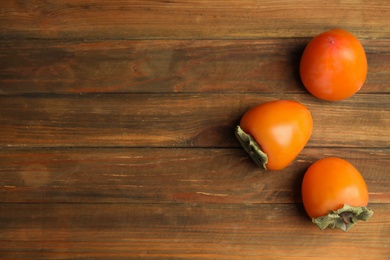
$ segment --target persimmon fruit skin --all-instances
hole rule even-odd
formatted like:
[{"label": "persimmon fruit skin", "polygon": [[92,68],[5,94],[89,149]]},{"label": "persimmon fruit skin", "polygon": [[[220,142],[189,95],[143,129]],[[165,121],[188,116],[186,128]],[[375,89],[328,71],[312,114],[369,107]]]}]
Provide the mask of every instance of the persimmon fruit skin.
[{"label": "persimmon fruit skin", "polygon": [[242,117],[240,123],[242,130],[253,137],[261,148],[262,151],[267,154],[268,160],[266,167],[270,170],[279,170],[284,168],[292,162],[301,151],[309,140],[313,129],[313,122],[310,112],[305,106],[298,102],[289,100],[278,100],[264,103],[248,110]]},{"label": "persimmon fruit skin", "polygon": [[346,204],[355,207],[367,206],[369,197],[366,184],[362,176],[356,168],[352,164],[345,160],[340,158],[331,157],[318,160],[308,168],[304,176],[302,184],[302,198],[305,210],[311,218],[315,218],[327,215],[331,211],[335,211],[341,208]]},{"label": "persimmon fruit skin", "polygon": [[367,58],[363,47],[358,39],[350,33],[341,29],[334,29],[320,34],[313,38],[307,45],[301,57],[300,66],[300,75],[303,84],[311,94],[320,99],[331,101],[342,100],[355,94],[363,86],[367,76]]}]

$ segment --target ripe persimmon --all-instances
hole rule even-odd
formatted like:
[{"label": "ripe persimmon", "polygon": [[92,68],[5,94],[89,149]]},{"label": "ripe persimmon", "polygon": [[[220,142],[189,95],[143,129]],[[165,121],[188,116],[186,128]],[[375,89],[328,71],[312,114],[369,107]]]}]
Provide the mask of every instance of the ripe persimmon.
[{"label": "ripe persimmon", "polygon": [[367,220],[374,213],[366,208],[368,201],[368,190],[365,182],[362,176],[356,168],[346,160],[334,157],[320,159],[309,167],[304,176],[302,184],[302,198],[305,210],[312,219],[321,229],[328,227],[341,229],[345,231],[349,229],[359,220]]},{"label": "ripe persimmon", "polygon": [[341,100],[351,96],[361,89],[367,77],[367,60],[365,52],[359,40],[353,34],[341,29],[333,29],[322,33],[313,38],[307,45],[301,57],[300,66],[300,75],[303,84],[311,94],[320,99],[331,101]]},{"label": "ripe persimmon", "polygon": [[313,123],[311,115],[309,111],[305,106],[298,102],[289,100],[279,100],[275,101],[267,102],[252,108],[245,113],[242,117],[239,125],[236,130],[236,135],[241,144],[256,163],[266,169],[273,170],[279,170],[284,168],[292,162],[301,151],[309,140],[313,129]]}]

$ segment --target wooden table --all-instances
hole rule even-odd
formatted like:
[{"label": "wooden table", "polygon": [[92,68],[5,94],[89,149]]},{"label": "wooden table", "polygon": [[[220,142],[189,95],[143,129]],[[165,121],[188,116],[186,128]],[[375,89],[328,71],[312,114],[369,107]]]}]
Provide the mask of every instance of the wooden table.
[{"label": "wooden table", "polygon": [[[247,0],[217,1],[83,0],[29,1],[1,0],[0,8],[0,259],[130,259],[135,258],[162,259],[285,259],[289,258],[390,259],[390,3],[386,0],[330,1],[261,1]],[[314,122],[314,130],[310,141],[295,161],[283,171],[263,172],[251,161],[234,136],[234,129],[244,112],[254,105],[277,99],[292,99],[303,103],[310,109]],[[333,230],[322,231],[312,224],[301,205],[300,186],[305,170],[316,160],[328,156],[346,158],[359,169],[366,181],[370,192],[370,208],[376,213],[368,222],[359,224],[348,232]],[[300,81],[298,69],[301,51],[313,36],[334,27],[344,28],[357,36],[366,50],[369,66],[368,78],[363,88],[353,97],[337,102],[320,101],[309,94]]]}]

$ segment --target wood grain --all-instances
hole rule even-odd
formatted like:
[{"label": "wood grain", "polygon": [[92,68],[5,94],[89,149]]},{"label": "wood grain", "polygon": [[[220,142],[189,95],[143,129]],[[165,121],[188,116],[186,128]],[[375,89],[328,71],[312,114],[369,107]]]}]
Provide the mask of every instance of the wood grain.
[{"label": "wood grain", "polygon": [[290,166],[281,171],[264,171],[254,164],[242,149],[194,149],[190,148],[178,149],[153,149],[149,148],[139,149],[101,149],[86,148],[82,149],[45,149],[0,151],[0,177],[2,181],[0,187],[0,198],[7,203],[141,203],[199,203],[214,204],[301,203],[300,189],[304,173],[309,166],[318,159],[326,157],[340,157],[349,161],[360,171],[368,186],[371,203],[387,203],[390,199],[390,180],[387,175],[390,164],[390,151],[375,149],[306,148]]},{"label": "wood grain", "polygon": [[[169,92],[257,92],[306,93],[299,76],[299,60],[303,50],[310,38],[296,39],[222,40],[194,41],[190,40],[116,41],[84,42],[52,41],[42,40],[6,41],[0,42],[0,56],[3,60],[0,64],[0,94],[40,93],[66,93]],[[367,81],[359,93],[367,93],[390,92],[390,72],[388,60],[390,59],[390,40],[361,40],[367,54],[369,69]]]},{"label": "wood grain", "polygon": [[193,259],[210,259],[221,258],[225,259],[284,258],[314,258],[365,259],[386,259],[390,252],[389,246],[390,241],[389,236],[390,229],[389,204],[371,206],[375,213],[369,221],[360,223],[347,233],[336,230],[320,231],[306,215],[301,205],[291,204],[227,205],[197,204],[43,204],[0,204],[0,222],[5,224],[0,226],[4,245],[0,247],[0,252],[4,257],[11,258],[67,259],[72,256],[80,258],[113,259],[127,259],[147,257],[152,259],[171,258],[173,251],[178,258]]},{"label": "wood grain", "polygon": [[[0,259],[308,259],[389,259],[390,253],[390,84],[390,6],[387,0],[330,1],[302,0],[293,1],[279,0],[176,1],[154,0],[56,0],[2,0],[0,4]],[[268,172],[260,170],[250,159],[234,137],[233,130],[247,109],[263,102],[278,99],[291,99],[304,103],[313,114],[314,128],[311,140],[290,166],[280,171]],[[305,170],[317,159],[332,156],[348,159],[362,173],[369,190],[369,206],[375,213],[367,223],[360,223],[348,232],[318,229],[308,218],[301,201],[300,187]],[[339,102],[324,102],[313,97],[304,89],[299,76],[299,60],[304,47],[313,36],[334,27],[345,28],[360,39],[367,54],[369,69],[366,84],[355,96]]]},{"label": "wood grain", "polygon": [[195,2],[190,0],[170,1],[153,1],[135,0],[131,1],[115,0],[110,1],[92,0],[71,1],[67,0],[47,1],[42,0],[30,1],[17,1],[7,0],[0,3],[0,10],[6,10],[0,13],[1,36],[15,38],[37,38],[88,39],[92,38],[109,39],[131,39],[140,38],[154,39],[158,38],[173,39],[184,38],[197,39],[230,38],[260,38],[269,37],[273,38],[302,37],[313,36],[327,29],[341,26],[362,38],[389,38],[390,30],[388,26],[379,26],[388,24],[389,6],[387,0],[364,0],[360,2],[331,0],[325,2],[298,0],[293,2],[285,0],[258,1],[254,0],[228,1],[201,1]]},{"label": "wood grain", "polygon": [[374,147],[389,148],[390,138],[388,134],[390,123],[389,94],[360,94],[338,103],[320,101],[308,94],[287,94],[235,93],[225,94],[221,93],[171,94],[147,94],[75,95],[35,96],[0,96],[0,101],[3,107],[0,113],[0,147],[22,147],[26,146],[43,147],[75,146],[84,147],[92,146],[117,147],[233,147],[239,146],[233,132],[241,117],[249,108],[267,101],[278,99],[292,99],[305,104],[311,112],[314,124],[314,130],[308,146],[325,147]]}]

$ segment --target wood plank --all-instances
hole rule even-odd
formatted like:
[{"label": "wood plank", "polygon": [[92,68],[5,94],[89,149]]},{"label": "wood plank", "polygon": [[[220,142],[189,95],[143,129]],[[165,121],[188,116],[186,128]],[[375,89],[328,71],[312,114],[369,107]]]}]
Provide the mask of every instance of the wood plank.
[{"label": "wood plank", "polygon": [[249,108],[267,101],[278,99],[291,99],[304,103],[312,113],[314,128],[308,147],[377,147],[388,148],[390,144],[390,137],[388,133],[390,122],[389,94],[359,94],[341,102],[323,102],[307,94],[292,94],[236,93],[224,94],[220,93],[188,94],[144,94],[102,95],[98,94],[68,95],[0,96],[0,147],[59,147],[63,146],[98,147],[147,147],[239,147],[233,132],[241,117]]},{"label": "wood plank", "polygon": [[[0,259],[11,259],[310,259],[389,259],[390,253],[390,84],[390,23],[390,6],[387,0],[331,0],[324,2],[313,0],[239,0],[216,1],[168,0],[85,0],[27,1],[1,0],[0,8]],[[304,103],[313,114],[314,132],[308,145],[291,165],[282,171],[264,172],[253,163],[234,137],[233,131],[245,111],[254,105],[275,99],[291,99]],[[305,170],[317,159],[331,156],[345,158],[358,168],[366,181],[370,194],[369,206],[376,214],[366,223],[360,223],[348,233],[336,230],[319,230],[310,220],[303,208],[300,189]],[[367,81],[361,91],[351,98],[340,102],[324,102],[313,97],[303,87],[298,74],[299,60],[304,47],[314,35],[334,27],[346,28],[360,39],[367,53],[369,70]]]},{"label": "wood plank", "polygon": [[371,207],[375,213],[369,221],[360,223],[348,232],[336,230],[319,230],[306,215],[301,205],[289,204],[270,205],[264,204],[256,205],[154,204],[43,204],[0,204],[1,239],[0,254],[7,258],[54,259],[90,258],[99,259],[126,259],[140,257],[148,259],[169,259],[173,258],[198,259],[232,259],[285,258],[289,256],[301,259],[317,256],[325,258],[354,259],[385,259],[389,256],[390,230],[389,204],[381,205],[373,204]]},{"label": "wood plank", "polygon": [[78,149],[0,150],[0,203],[156,203],[186,202],[193,203],[242,204],[265,203],[301,203],[301,183],[305,172],[309,165],[319,159],[325,157],[340,157],[349,161],[359,170],[366,181],[369,190],[371,203],[390,203],[390,177],[388,173],[390,166],[390,149],[352,149],[306,148],[290,166],[281,171],[263,171],[254,164],[242,149],[194,149],[190,148],[178,149],[95,149]]},{"label": "wood plank", "polygon": [[[73,42],[38,40],[18,41],[0,41],[0,48],[0,90],[0,94],[33,93],[129,92],[271,92],[300,93],[306,92],[301,83],[298,70],[301,53],[309,39],[290,39],[232,40],[214,40],[204,41],[182,40]],[[362,40],[367,53],[369,68],[368,78],[360,93],[369,93],[390,92],[388,61],[390,57],[390,40]]]},{"label": "wood plank", "polygon": [[83,0],[75,2],[67,0],[47,1],[16,1],[6,0],[0,2],[0,10],[4,10],[0,16],[0,36],[10,38],[62,38],[67,39],[77,38],[82,39],[99,38],[103,39],[164,38],[168,39],[177,38],[205,39],[216,38],[224,38],[305,37],[312,36],[327,29],[341,26],[351,31],[361,38],[389,38],[390,30],[388,19],[390,12],[387,0],[344,1],[332,0],[324,2],[314,0],[280,1],[259,1],[253,0],[231,1],[199,1],[195,3],[191,0],[169,1],[155,1],[135,0],[131,1],[115,0],[110,1],[94,0]]}]

